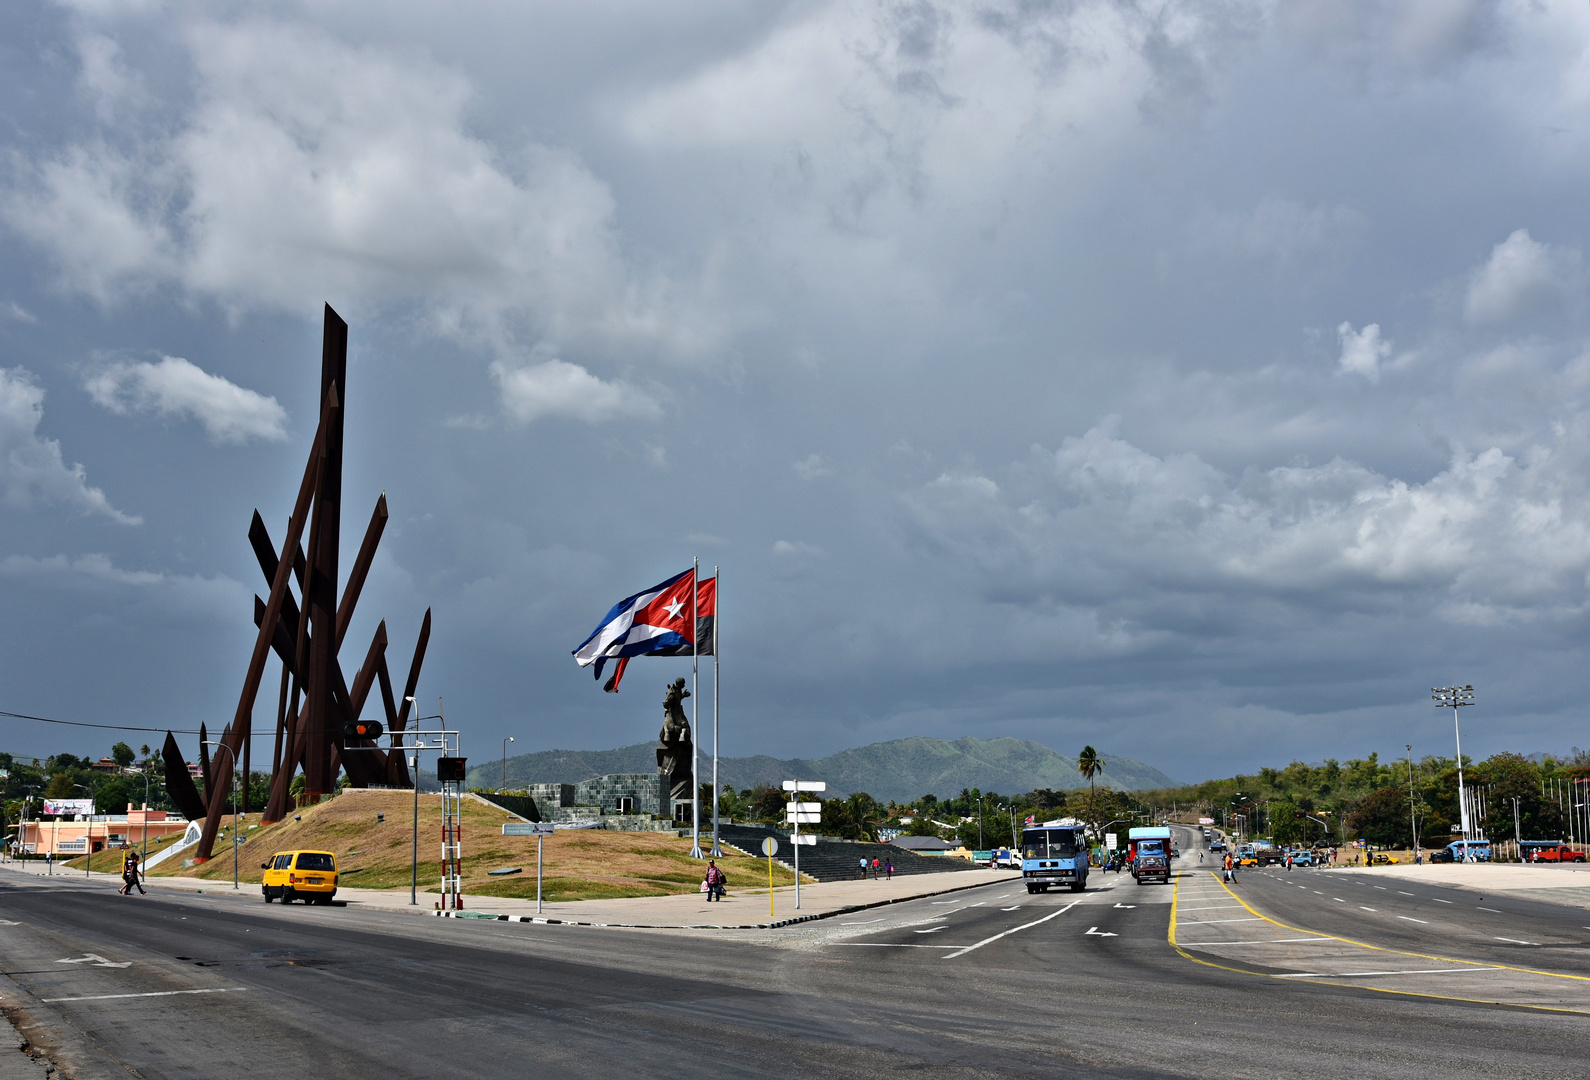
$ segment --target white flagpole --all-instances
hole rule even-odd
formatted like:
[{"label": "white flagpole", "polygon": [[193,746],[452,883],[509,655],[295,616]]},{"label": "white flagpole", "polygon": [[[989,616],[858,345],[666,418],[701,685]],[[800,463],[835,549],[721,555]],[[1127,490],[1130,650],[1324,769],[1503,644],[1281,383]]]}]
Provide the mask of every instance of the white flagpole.
[{"label": "white flagpole", "polygon": [[717,610],[721,605],[721,569],[714,565],[714,591],[715,595],[713,638],[714,698],[713,719],[714,731],[712,774],[713,796],[713,834],[712,853],[714,857],[723,857],[719,839],[719,806],[718,753],[719,719],[718,701],[719,695],[719,657],[721,617],[717,615]]},{"label": "white flagpole", "polygon": [[698,859],[704,857],[700,847],[700,831],[698,761],[699,734],[698,717],[699,688],[698,683],[698,647],[697,594],[699,570],[699,558],[693,558],[691,600],[692,658],[692,772],[692,845],[691,857]]}]

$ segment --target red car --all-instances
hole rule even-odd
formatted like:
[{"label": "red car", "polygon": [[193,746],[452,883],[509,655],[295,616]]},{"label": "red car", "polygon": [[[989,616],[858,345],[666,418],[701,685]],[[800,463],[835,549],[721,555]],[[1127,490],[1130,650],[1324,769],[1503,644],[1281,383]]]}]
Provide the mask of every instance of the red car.
[{"label": "red car", "polygon": [[1586,853],[1574,849],[1566,845],[1559,845],[1554,847],[1536,848],[1531,853],[1531,861],[1540,862],[1565,862],[1586,863]]}]

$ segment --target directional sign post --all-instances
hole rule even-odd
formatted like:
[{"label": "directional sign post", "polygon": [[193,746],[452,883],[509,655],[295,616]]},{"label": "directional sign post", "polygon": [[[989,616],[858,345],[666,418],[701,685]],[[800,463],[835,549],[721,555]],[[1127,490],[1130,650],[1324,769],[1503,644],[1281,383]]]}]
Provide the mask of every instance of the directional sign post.
[{"label": "directional sign post", "polygon": [[502,824],[502,834],[506,836],[535,836],[537,840],[537,913],[542,914],[543,852],[544,838],[554,834],[554,825],[548,822],[511,822]]},{"label": "directional sign post", "polygon": [[[826,790],[826,782],[787,780],[781,785],[784,791],[795,793],[795,799],[787,802],[786,822],[793,826],[792,841],[794,848],[794,865],[797,911],[801,906],[799,852],[803,840],[799,832],[799,824],[821,824],[821,802],[798,802],[800,792],[821,792]],[[814,843],[816,838],[812,838],[805,843]]]},{"label": "directional sign post", "polygon": [[774,918],[774,894],[773,857],[776,853],[778,845],[777,840],[771,836],[763,840],[761,847],[762,853],[767,857],[769,869],[769,885],[770,919]]}]

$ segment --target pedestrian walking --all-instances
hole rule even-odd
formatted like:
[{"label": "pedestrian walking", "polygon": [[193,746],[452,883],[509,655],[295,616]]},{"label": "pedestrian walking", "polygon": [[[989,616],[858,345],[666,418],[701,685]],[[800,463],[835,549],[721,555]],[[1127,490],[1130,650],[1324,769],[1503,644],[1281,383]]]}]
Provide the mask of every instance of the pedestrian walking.
[{"label": "pedestrian walking", "polygon": [[886,880],[892,880],[893,867],[891,859],[886,860],[885,868],[886,874]]},{"label": "pedestrian walking", "polygon": [[710,860],[706,873],[705,883],[707,887],[708,902],[721,901],[724,892],[725,876],[722,870],[716,867],[715,860]]},{"label": "pedestrian walking", "polygon": [[1224,861],[1224,880],[1229,883],[1237,883],[1236,869],[1236,865],[1229,851],[1225,856]]},{"label": "pedestrian walking", "polygon": [[139,869],[139,855],[137,849],[128,849],[124,859],[122,876],[124,883],[120,891],[121,895],[130,895],[133,888],[137,888],[141,895],[145,895],[146,891],[141,883]]},{"label": "pedestrian walking", "polygon": [[1294,858],[1292,854],[1288,853],[1286,861],[1286,868],[1289,873],[1293,868]]},{"label": "pedestrian walking", "polygon": [[878,880],[879,864],[879,859],[875,857],[871,861],[872,877],[873,880]]},{"label": "pedestrian walking", "polygon": [[867,875],[867,860],[865,857],[861,857],[858,861],[859,865],[859,875],[862,880],[865,880]]}]

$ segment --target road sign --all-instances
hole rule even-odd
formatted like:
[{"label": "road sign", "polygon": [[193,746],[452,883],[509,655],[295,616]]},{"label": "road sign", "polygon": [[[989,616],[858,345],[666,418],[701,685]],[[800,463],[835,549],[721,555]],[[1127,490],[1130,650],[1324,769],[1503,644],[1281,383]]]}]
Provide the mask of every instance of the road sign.
[{"label": "road sign", "polygon": [[502,836],[549,836],[554,834],[554,825],[550,823],[511,822],[502,824]]},{"label": "road sign", "polygon": [[786,823],[799,824],[821,824],[821,813],[786,813]]},{"label": "road sign", "polygon": [[822,808],[822,804],[818,802],[808,802],[804,803],[800,802],[791,801],[786,803],[786,811],[792,813],[820,813]]},{"label": "road sign", "polygon": [[777,853],[778,843],[776,839],[769,837],[763,840],[761,847],[761,851],[764,856],[771,858]]},{"label": "road sign", "polygon": [[1111,832],[1105,833],[1105,845],[1107,849],[1113,851],[1118,849],[1118,834]]},{"label": "road sign", "polygon": [[788,780],[783,782],[782,788],[786,791],[813,791],[817,792],[826,791],[826,783],[821,781],[794,781]]},{"label": "road sign", "polygon": [[817,843],[817,836],[810,834],[793,836],[792,838],[795,844],[813,846]]}]

